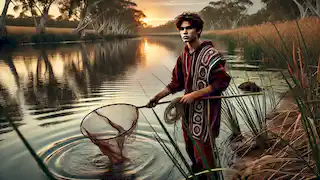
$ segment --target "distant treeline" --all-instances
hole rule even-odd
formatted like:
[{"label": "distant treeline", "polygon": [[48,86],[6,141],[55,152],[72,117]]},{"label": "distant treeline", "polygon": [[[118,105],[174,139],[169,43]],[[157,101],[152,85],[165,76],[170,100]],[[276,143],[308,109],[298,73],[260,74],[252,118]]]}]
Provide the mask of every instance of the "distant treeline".
[{"label": "distant treeline", "polygon": [[[76,28],[80,21],[74,20],[63,19],[58,17],[59,18],[53,19],[54,18],[49,18],[46,23],[46,26],[49,27],[68,28]],[[19,17],[15,18],[15,17],[11,15],[7,15],[6,18],[6,25],[9,26],[19,26],[34,27],[34,21],[33,17],[29,17],[27,16],[23,17]],[[93,28],[89,27],[87,27],[91,29]]]},{"label": "distant treeline", "polygon": [[[220,0],[218,1],[211,1],[208,5],[198,12],[205,22],[204,26],[204,30],[214,30],[233,29],[245,26],[250,26],[262,24],[268,22],[279,22],[291,20],[306,17],[314,16],[315,14],[309,9],[302,10],[301,8],[299,9],[298,3],[303,4],[304,0],[275,0],[277,1],[263,0],[261,1],[265,6],[254,14],[248,14],[248,8],[252,6],[253,2],[250,0],[230,0],[228,1]],[[146,33],[152,33],[173,32],[177,30],[172,20],[162,25],[155,27],[147,27],[141,30],[141,32]],[[315,7],[317,5],[313,4]]]}]

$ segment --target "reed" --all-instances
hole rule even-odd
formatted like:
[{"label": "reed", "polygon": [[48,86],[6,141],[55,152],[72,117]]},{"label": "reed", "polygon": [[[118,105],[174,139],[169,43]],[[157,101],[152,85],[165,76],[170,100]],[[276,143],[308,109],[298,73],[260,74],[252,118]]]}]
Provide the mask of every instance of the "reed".
[{"label": "reed", "polygon": [[[309,56],[317,56],[318,52],[320,52],[320,33],[320,19],[316,17],[310,17],[297,20],[288,21],[275,23],[275,24],[270,22],[259,25],[243,27],[235,29],[225,30],[216,30],[204,32],[204,36],[214,37],[218,37],[220,39],[225,39],[225,36],[234,40],[238,47],[242,48],[244,53],[244,57],[247,61],[258,60],[270,60],[270,54],[267,56],[265,50],[271,52],[273,48],[268,45],[269,42],[279,53],[285,54],[287,49],[291,47],[292,43],[299,45],[300,47],[304,46],[308,51]],[[298,29],[295,22],[299,23],[300,29]],[[303,40],[300,35],[300,31],[304,35]],[[268,43],[265,42],[265,39],[267,39]],[[264,48],[263,52],[260,47]],[[273,28],[277,25],[277,29]],[[281,36],[277,36],[278,33]],[[258,43],[259,45],[255,44]]]},{"label": "reed", "polygon": [[[283,104],[274,109],[266,118],[266,132],[270,135],[266,138],[272,143],[268,147],[259,152],[255,157],[255,161],[245,163],[245,168],[242,169],[243,177],[250,179],[260,178],[265,179],[320,179],[320,174],[319,129],[320,111],[319,80],[320,56],[318,51],[316,57],[315,52],[310,52],[309,45],[305,43],[311,40],[301,27],[301,21],[295,21],[295,29],[298,33],[298,42],[293,41],[290,48],[287,43],[286,37],[281,34],[281,28],[276,24],[272,25],[279,41],[277,45],[263,33],[258,32],[265,45],[260,45],[258,40],[253,39],[254,43],[262,49],[265,56],[271,60],[274,65],[286,65],[287,69],[283,70],[279,70],[289,89],[289,92],[283,100]],[[251,138],[259,138],[257,135]],[[312,67],[316,64],[316,69]],[[241,159],[245,159],[244,155]]]}]

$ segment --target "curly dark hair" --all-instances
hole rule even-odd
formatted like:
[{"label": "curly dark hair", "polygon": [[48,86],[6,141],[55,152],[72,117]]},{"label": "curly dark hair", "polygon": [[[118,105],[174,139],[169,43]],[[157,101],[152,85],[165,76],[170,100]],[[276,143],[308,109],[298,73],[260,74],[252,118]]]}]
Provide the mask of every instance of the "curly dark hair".
[{"label": "curly dark hair", "polygon": [[[196,28],[197,31],[201,30],[202,33],[204,23],[200,16],[196,13],[190,12],[184,12],[176,17],[174,23],[175,21],[176,28],[178,29],[180,28],[183,21],[188,21],[191,25],[192,27]],[[198,36],[200,37],[201,32]]]}]

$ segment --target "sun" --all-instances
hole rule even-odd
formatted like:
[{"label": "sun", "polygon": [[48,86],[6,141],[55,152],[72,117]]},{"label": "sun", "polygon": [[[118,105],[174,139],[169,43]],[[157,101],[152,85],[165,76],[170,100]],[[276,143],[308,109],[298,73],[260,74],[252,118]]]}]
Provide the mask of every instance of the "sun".
[{"label": "sun", "polygon": [[148,24],[149,20],[148,18],[142,18],[142,21],[147,24]]}]

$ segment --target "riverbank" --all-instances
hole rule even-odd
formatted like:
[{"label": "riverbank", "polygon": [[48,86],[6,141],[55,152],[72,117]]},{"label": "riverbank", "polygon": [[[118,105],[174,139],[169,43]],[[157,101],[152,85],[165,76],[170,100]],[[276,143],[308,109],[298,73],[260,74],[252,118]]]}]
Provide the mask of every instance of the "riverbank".
[{"label": "riverbank", "polygon": [[275,109],[267,115],[266,123],[266,130],[268,137],[266,140],[266,147],[260,147],[255,143],[256,138],[249,135],[244,135],[242,140],[235,140],[231,142],[231,145],[238,157],[233,166],[241,175],[241,179],[247,179],[251,180],[260,179],[277,179],[281,180],[288,179],[316,179],[317,175],[315,163],[318,161],[312,157],[316,155],[313,150],[309,149],[310,145],[308,134],[306,133],[302,115],[298,105],[295,102],[295,98],[291,95],[286,95],[279,103]]},{"label": "riverbank", "polygon": [[[319,57],[320,47],[320,18],[314,17],[310,17],[301,19],[275,23],[273,24],[269,22],[259,25],[238,28],[225,30],[216,30],[204,31],[202,34],[202,38],[216,40],[222,40],[230,47],[228,48],[229,54],[233,54],[236,47],[240,47],[243,53],[243,57],[247,62],[271,58],[269,56],[275,56],[278,54],[288,54],[294,48],[292,46],[299,47],[301,51],[307,51],[309,57]],[[173,32],[171,33],[155,33],[141,34],[145,36],[175,36],[179,37],[179,32]],[[316,58],[315,62],[317,62]]]},{"label": "riverbank", "polygon": [[41,34],[43,35],[36,34],[36,29],[33,27],[11,26],[7,26],[7,30],[8,36],[0,38],[0,48],[12,47],[28,45],[35,45],[58,44],[70,44],[103,40],[107,40],[118,39],[138,37],[138,35],[112,35],[102,36],[95,34],[93,30],[85,30],[86,36],[81,37],[72,33],[74,29],[70,28],[56,28],[50,27],[46,28],[46,34]]},{"label": "riverbank", "polygon": [[[235,160],[233,168],[240,172],[242,179],[315,179],[320,178],[319,168],[320,164],[319,142],[320,98],[320,18],[312,17],[293,21],[281,22],[273,24],[267,23],[260,25],[229,30],[213,31],[208,31],[203,33],[204,38],[223,40],[228,44],[230,52],[236,47],[240,47],[243,54],[243,59],[250,64],[258,60],[262,60],[259,65],[270,67],[280,67],[285,68],[290,75],[282,77],[287,81],[289,90],[294,87],[294,91],[290,90],[288,94],[283,98],[275,108],[265,115],[260,115],[265,112],[258,105],[253,105],[252,109],[257,113],[253,113],[248,117],[244,116],[249,125],[250,133],[242,132],[241,137],[231,141],[231,146],[238,158]],[[243,110],[244,114],[250,112],[247,110]],[[271,98],[272,94],[267,96]]]}]

